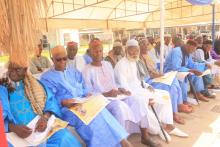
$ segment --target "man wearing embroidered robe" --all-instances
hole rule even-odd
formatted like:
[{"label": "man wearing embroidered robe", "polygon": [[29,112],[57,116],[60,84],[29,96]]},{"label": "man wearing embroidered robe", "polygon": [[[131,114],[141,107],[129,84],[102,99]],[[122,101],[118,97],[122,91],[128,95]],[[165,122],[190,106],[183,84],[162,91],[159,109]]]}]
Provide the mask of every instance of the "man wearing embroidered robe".
[{"label": "man wearing embroidered robe", "polygon": [[85,142],[88,147],[96,147],[100,146],[111,147],[120,146],[125,147],[129,147],[133,146],[126,140],[128,134],[125,130],[110,113],[107,109],[103,109],[88,125],[84,124],[74,113],[69,110],[70,107],[74,106],[75,100],[73,99],[79,97],[83,98],[90,95],[84,81],[81,73],[76,69],[72,67],[66,67],[67,61],[67,54],[65,49],[61,46],[57,46],[52,49],[52,58],[54,63],[54,67],[50,70],[43,74],[40,80],[51,89],[58,101],[60,108],[62,112],[62,118],[70,123],[69,124],[75,128],[77,132],[80,136]]},{"label": "man wearing embroidered robe", "polygon": [[[9,63],[8,74],[10,79],[13,83],[14,89],[3,86],[0,87],[0,100],[2,101],[3,109],[3,115],[5,126],[5,132],[12,132],[16,133],[19,137],[24,138],[28,137],[34,131],[43,132],[47,128],[47,124],[48,120],[52,114],[60,118],[61,114],[57,102],[52,94],[49,89],[48,89],[39,82],[29,73],[27,73],[27,66],[19,65],[16,63]],[[64,128],[56,132],[46,141],[46,146],[50,147],[51,146],[72,146],[81,147],[79,142],[68,130]],[[41,116],[36,125],[35,130],[30,129],[27,124],[34,119],[37,115]]]}]

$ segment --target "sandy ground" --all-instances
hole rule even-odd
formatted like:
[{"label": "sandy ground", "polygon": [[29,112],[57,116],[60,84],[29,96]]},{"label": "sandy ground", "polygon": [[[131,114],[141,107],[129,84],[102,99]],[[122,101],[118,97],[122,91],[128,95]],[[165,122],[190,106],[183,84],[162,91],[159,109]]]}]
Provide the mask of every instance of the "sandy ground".
[{"label": "sandy ground", "polygon": [[[185,125],[181,125],[175,124],[176,126],[190,135],[188,138],[181,138],[173,136],[172,137],[172,141],[168,144],[167,144],[161,140],[158,136],[154,136],[155,140],[158,140],[163,146],[164,147],[212,147],[220,147],[220,133],[216,133],[216,136],[214,132],[214,131],[210,126],[213,122],[217,122],[218,117],[220,117],[220,92],[215,92],[217,93],[217,95],[216,99],[211,100],[207,103],[208,102],[203,102],[198,106],[193,106],[194,108],[194,112],[190,114],[186,114],[180,113],[180,115],[184,118],[186,123]],[[129,142],[130,140],[134,147],[146,147],[146,145],[141,144],[140,141],[140,134],[134,134],[129,137]],[[212,110],[214,106],[219,106],[219,112],[213,112]],[[220,119],[219,119],[217,127],[220,128]]]}]

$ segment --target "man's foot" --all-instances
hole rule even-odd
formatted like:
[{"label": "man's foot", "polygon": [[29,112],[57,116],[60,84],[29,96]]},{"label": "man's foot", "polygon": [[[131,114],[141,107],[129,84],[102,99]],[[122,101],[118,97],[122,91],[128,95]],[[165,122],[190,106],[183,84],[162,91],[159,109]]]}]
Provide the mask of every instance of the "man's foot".
[{"label": "man's foot", "polygon": [[198,99],[204,102],[209,102],[208,98],[204,96],[200,93],[197,93]]},{"label": "man's foot", "polygon": [[120,143],[122,147],[133,147],[133,146],[128,140],[124,139],[120,142]]},{"label": "man's foot", "polygon": [[188,113],[192,113],[193,111],[193,109],[191,105],[187,104],[181,104],[178,106],[178,110],[179,112]]},{"label": "man's foot", "polygon": [[211,85],[207,87],[209,88],[207,89],[215,89],[219,90],[220,88],[220,86],[216,85]]},{"label": "man's foot", "polygon": [[161,147],[163,146],[159,143],[153,140],[150,136],[144,137],[142,135],[141,139],[141,143],[149,146],[150,147]]},{"label": "man's foot", "polygon": [[179,124],[183,124],[181,125],[185,124],[184,118],[183,120],[179,115],[175,114],[173,114],[173,117],[174,121],[178,123]]},{"label": "man's foot", "polygon": [[201,94],[206,97],[212,99],[216,98],[216,96],[207,90],[203,91],[202,90]]}]

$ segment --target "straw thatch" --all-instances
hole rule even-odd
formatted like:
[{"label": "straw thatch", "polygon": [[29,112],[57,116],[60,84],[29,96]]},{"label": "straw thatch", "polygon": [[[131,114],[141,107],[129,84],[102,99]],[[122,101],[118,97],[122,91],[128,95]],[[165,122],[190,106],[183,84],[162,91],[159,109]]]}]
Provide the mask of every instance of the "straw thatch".
[{"label": "straw thatch", "polygon": [[38,43],[40,37],[39,20],[40,15],[44,14],[46,6],[46,0],[0,0],[0,49],[4,51],[9,54],[10,58],[10,61],[17,63],[21,65],[27,65],[28,57],[34,53],[36,46]]}]

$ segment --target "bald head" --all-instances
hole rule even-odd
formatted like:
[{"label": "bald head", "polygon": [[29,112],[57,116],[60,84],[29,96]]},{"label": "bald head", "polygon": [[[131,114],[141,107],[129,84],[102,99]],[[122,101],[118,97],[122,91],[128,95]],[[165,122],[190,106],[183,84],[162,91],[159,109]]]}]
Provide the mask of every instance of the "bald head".
[{"label": "bald head", "polygon": [[56,70],[59,71],[64,71],[66,67],[67,60],[67,56],[66,49],[62,46],[59,45],[59,46],[54,47],[51,51],[52,59]]}]

